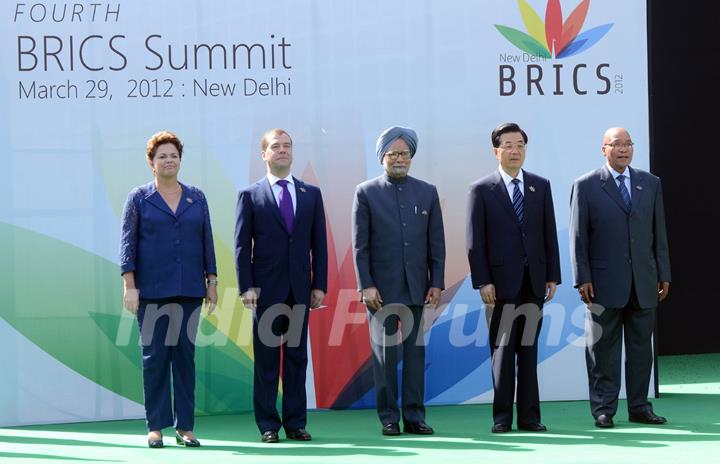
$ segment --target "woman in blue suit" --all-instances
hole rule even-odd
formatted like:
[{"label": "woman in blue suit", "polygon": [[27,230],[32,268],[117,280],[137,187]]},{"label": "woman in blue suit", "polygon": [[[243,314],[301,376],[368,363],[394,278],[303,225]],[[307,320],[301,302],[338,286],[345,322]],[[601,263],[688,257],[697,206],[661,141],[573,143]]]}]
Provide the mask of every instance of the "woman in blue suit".
[{"label": "woman in blue suit", "polygon": [[[217,304],[217,273],[208,205],[201,189],[178,182],[177,178],[184,146],[175,134],[164,131],[151,136],[147,144],[146,156],[155,178],[153,182],[135,188],[129,193],[122,216],[122,233],[120,249],[120,263],[124,284],[124,305],[131,313],[136,313],[142,342],[142,360],[145,404],[148,433],[148,447],[163,448],[162,429],[173,425],[176,432],[176,440],[179,445],[194,447],[201,446],[193,432],[195,402],[194,398],[195,376],[194,351],[200,312],[204,297],[210,314]],[[171,403],[171,371],[173,394]]]}]

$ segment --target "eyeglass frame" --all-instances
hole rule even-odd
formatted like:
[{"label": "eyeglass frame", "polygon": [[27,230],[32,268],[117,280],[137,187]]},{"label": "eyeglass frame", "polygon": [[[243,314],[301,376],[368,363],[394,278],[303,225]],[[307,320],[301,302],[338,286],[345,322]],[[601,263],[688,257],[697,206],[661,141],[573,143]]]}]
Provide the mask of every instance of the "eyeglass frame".
[{"label": "eyeglass frame", "polygon": [[524,142],[519,142],[515,144],[502,144],[498,145],[497,149],[510,150],[514,149],[521,150],[526,150],[528,145]]},{"label": "eyeglass frame", "polygon": [[622,143],[617,143],[617,144],[613,142],[614,143],[604,144],[602,145],[605,146],[609,147],[613,149],[624,148],[630,149],[634,148],[635,143],[634,142]]},{"label": "eyeglass frame", "polygon": [[391,160],[395,160],[402,159],[406,161],[412,159],[412,154],[410,150],[399,150],[397,151],[390,151],[386,152],[383,156]]}]

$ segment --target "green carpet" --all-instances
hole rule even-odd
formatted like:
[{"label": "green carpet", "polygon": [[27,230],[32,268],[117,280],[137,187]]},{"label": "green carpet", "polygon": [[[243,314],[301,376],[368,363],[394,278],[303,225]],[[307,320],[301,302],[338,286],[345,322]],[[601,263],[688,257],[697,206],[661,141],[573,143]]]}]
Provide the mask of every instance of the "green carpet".
[{"label": "green carpet", "polygon": [[486,462],[520,464],[529,463],[648,463],[697,464],[716,461],[720,446],[720,354],[711,355],[661,357],[659,363],[662,397],[653,401],[656,412],[669,418],[669,423],[664,426],[643,426],[627,422],[625,403],[621,402],[614,429],[594,428],[587,401],[542,403],[543,422],[551,429],[547,434],[514,432],[502,435],[491,434],[491,405],[428,407],[428,422],[436,428],[436,434],[429,437],[405,435],[398,437],[382,437],[374,411],[367,410],[311,412],[307,429],[315,436],[312,442],[302,443],[282,441],[278,444],[262,444],[251,414],[197,418],[196,431],[204,446],[198,449],[186,449],[176,446],[168,436],[165,440],[166,448],[159,450],[145,448],[144,421],[126,421],[9,428],[0,429],[0,463],[71,463],[96,462],[149,463],[170,462],[174,464],[206,462],[221,464],[226,462],[251,463],[400,463],[404,462],[450,464]]}]

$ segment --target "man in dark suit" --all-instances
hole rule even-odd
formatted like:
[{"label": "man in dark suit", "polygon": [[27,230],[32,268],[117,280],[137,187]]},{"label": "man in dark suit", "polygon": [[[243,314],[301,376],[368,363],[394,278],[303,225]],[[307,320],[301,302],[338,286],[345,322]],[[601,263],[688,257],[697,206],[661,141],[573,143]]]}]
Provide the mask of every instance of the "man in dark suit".
[{"label": "man in dark suit", "polygon": [[367,307],[370,326],[373,370],[376,392],[377,408],[383,435],[400,435],[399,422],[397,368],[401,347],[403,367],[402,417],[405,432],[417,434],[433,434],[433,429],[425,423],[424,392],[424,350],[423,315],[424,305],[434,306],[438,304],[444,284],[445,247],[443,223],[438,194],[435,186],[407,175],[413,157],[417,149],[417,135],[412,129],[394,126],[382,133],[376,144],[376,153],[386,173],[357,186],[353,207],[353,251],[358,288]]},{"label": "man in dark suit", "polygon": [[491,134],[494,155],[499,160],[499,170],[476,181],[470,188],[467,218],[467,247],[473,288],[479,289],[482,300],[491,312],[489,333],[494,391],[492,433],[502,433],[511,431],[515,393],[516,357],[517,361],[517,422],[519,430],[546,431],[546,427],[541,423],[537,374],[537,341],[541,326],[543,304],[552,298],[560,281],[560,267],[553,202],[549,181],[522,169],[526,154],[527,134],[515,123],[506,123],[497,127]]},{"label": "man in dark suit", "polygon": [[652,338],[657,304],[668,295],[670,280],[670,266],[660,179],[647,172],[629,167],[633,156],[633,143],[627,130],[619,127],[606,130],[601,150],[606,159],[606,165],[577,179],[571,193],[570,249],[574,274],[574,284],[590,311],[592,319],[586,352],[591,410],[597,427],[613,427],[621,383],[622,333],[625,340],[625,377],[630,421],[648,424],[664,424],[666,419],[655,414],[647,398],[653,360]]},{"label": "man in dark suit", "polygon": [[[281,129],[273,129],[264,134],[261,140],[262,158],[267,164],[267,176],[239,192],[235,238],[235,254],[240,296],[246,308],[255,309],[253,328],[253,344],[255,360],[254,379],[254,407],[256,420],[264,442],[278,442],[278,428],[284,427],[288,439],[308,441],[312,438],[306,430],[306,389],[308,309],[321,306],[327,287],[327,248],[325,218],[322,196],[318,188],[303,182],[291,175],[292,153],[292,141],[288,133]],[[284,390],[281,420],[276,407],[282,348],[282,378]]]}]

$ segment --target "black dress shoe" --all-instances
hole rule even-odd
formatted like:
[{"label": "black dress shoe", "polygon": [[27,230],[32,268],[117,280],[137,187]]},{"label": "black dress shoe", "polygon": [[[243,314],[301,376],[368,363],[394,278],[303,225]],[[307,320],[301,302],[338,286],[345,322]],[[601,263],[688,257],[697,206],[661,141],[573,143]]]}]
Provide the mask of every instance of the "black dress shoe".
[{"label": "black dress shoe", "polygon": [[493,433],[507,433],[511,431],[511,427],[509,424],[501,423],[495,423],[492,428],[491,431]]},{"label": "black dress shoe", "polygon": [[421,421],[414,423],[405,423],[403,428],[404,432],[414,434],[425,435],[429,435],[434,433],[434,429],[425,423],[426,422]]},{"label": "black dress shoe", "polygon": [[382,428],[382,433],[383,435],[394,436],[400,435],[399,423],[387,423],[389,424],[384,424]]},{"label": "black dress shoe", "polygon": [[261,441],[265,443],[277,443],[279,440],[277,431],[269,430],[262,433]]},{"label": "black dress shoe", "polygon": [[541,423],[536,423],[518,424],[518,429],[526,431],[537,432],[545,432],[547,431],[547,427]]},{"label": "black dress shoe", "polygon": [[201,447],[200,443],[196,438],[190,439],[183,437],[180,433],[176,431],[175,433],[177,446],[178,445],[186,447]]},{"label": "black dress shoe", "polygon": [[613,421],[612,416],[606,414],[602,414],[596,418],[595,421],[595,426],[601,428],[611,428],[615,425]]},{"label": "black dress shoe", "polygon": [[645,424],[658,425],[665,424],[668,420],[664,417],[656,415],[653,411],[645,411],[645,412],[634,414],[629,414],[629,422],[641,423]]},{"label": "black dress shoe", "polygon": [[293,430],[289,430],[291,431],[286,430],[286,437],[288,440],[307,441],[313,440],[311,436],[304,428]]}]

